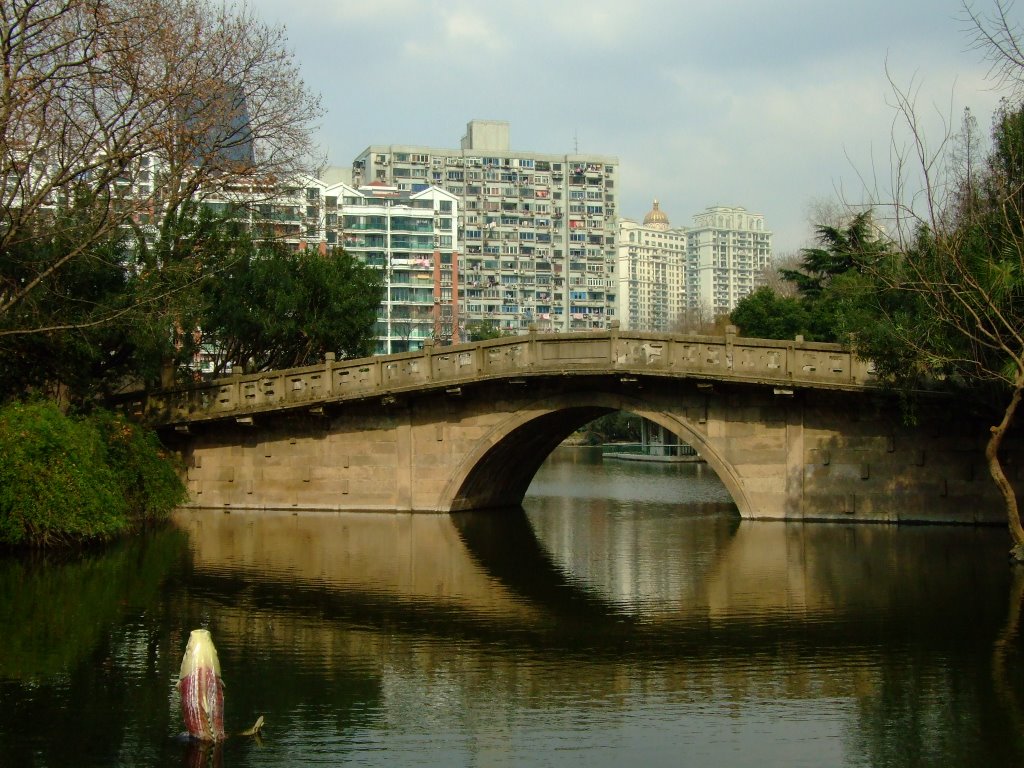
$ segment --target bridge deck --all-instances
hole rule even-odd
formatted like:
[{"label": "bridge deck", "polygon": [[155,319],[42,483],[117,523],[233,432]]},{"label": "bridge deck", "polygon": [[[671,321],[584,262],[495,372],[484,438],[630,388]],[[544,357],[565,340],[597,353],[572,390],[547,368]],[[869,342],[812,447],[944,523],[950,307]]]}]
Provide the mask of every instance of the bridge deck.
[{"label": "bridge deck", "polygon": [[785,388],[860,390],[877,386],[870,365],[837,344],[740,338],[731,333],[719,337],[709,336],[657,334],[611,330],[602,332],[516,336],[446,347],[425,346],[424,351],[343,361],[328,360],[321,365],[236,376],[181,388],[160,391],[133,399],[126,407],[153,423],[168,426],[204,421],[247,417],[258,413],[300,408],[311,409],[327,404],[420,391],[457,388],[488,380],[577,375],[650,376],[755,383]]}]

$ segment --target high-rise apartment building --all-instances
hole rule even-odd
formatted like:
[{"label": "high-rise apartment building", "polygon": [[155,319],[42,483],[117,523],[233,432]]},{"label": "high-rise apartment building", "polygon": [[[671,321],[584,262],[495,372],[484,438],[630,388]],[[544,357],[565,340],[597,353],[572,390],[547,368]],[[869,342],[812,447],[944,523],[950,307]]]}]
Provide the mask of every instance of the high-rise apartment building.
[{"label": "high-rise apartment building", "polygon": [[459,322],[460,258],[456,243],[459,200],[450,193],[432,185],[414,192],[401,191],[379,181],[360,188],[338,183],[324,189],[324,215],[325,241],[340,244],[351,256],[383,272],[385,290],[376,325],[376,354],[384,354],[420,350],[427,338],[442,343],[457,343],[460,339]]},{"label": "high-rise apartment building", "polygon": [[490,321],[505,332],[523,333],[532,323],[541,330],[562,331],[605,328],[616,313],[616,207],[618,159],[601,155],[536,153],[510,149],[508,122],[472,120],[458,150],[402,145],[372,145],[353,161],[353,186],[377,182],[393,185],[399,192],[414,193],[434,184],[456,196],[459,210],[459,240],[462,250],[462,305],[464,321]]},{"label": "high-rise apartment building", "polygon": [[653,208],[645,217],[642,224],[626,219],[619,222],[618,261],[618,280],[619,316],[624,329],[664,332],[677,329],[684,319],[702,318],[707,321],[730,312],[740,300],[757,286],[760,274],[771,264],[771,232],[765,229],[763,215],[751,213],[740,207],[714,206],[694,216],[693,227],[671,227],[668,217],[655,200]]},{"label": "high-rise apartment building", "polygon": [[741,207],[713,206],[694,216],[694,225],[688,232],[688,251],[686,296],[689,308],[710,307],[714,316],[724,315],[731,311],[741,299],[755,289],[759,275],[772,263],[771,232],[766,229],[763,215],[749,212]]},{"label": "high-rise apartment building", "polygon": [[645,216],[642,225],[626,218],[619,222],[618,263],[617,269],[619,309],[618,315],[622,329],[664,332],[672,331],[686,305],[685,284],[685,266],[687,262],[687,235],[685,229],[672,229],[668,218],[655,199],[653,209]]}]

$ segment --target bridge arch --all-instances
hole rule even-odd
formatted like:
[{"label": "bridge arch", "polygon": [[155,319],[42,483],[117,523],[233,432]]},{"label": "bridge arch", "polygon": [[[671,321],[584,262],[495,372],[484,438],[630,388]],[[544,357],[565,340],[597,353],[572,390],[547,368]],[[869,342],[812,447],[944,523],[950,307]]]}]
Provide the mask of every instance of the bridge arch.
[{"label": "bridge arch", "polygon": [[492,427],[464,456],[441,493],[437,508],[450,511],[516,506],[521,503],[534,476],[551,451],[575,430],[602,415],[617,411],[631,412],[665,428],[695,448],[725,485],[741,514],[747,516],[753,509],[736,470],[712,443],[683,416],[656,408],[640,396],[594,391],[590,392],[568,392],[536,399]]},{"label": "bridge arch", "polygon": [[1004,522],[1002,500],[993,484],[984,483],[984,425],[941,400],[922,405],[917,426],[905,425],[896,399],[877,387],[867,364],[836,345],[722,337],[636,333],[612,329],[606,332],[519,336],[401,354],[246,375],[125,399],[124,410],[159,425],[167,442],[185,460],[191,507],[442,512],[519,503],[543,459],[572,430],[603,413],[626,409],[659,424],[695,447],[719,476],[744,517],[781,520]]}]

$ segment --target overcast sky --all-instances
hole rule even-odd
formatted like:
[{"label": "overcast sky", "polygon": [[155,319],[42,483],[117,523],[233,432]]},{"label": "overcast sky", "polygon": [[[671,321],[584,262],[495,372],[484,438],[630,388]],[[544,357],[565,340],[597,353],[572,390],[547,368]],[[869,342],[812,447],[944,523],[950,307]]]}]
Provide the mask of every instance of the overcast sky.
[{"label": "overcast sky", "polygon": [[[656,197],[674,225],[689,225],[693,215],[710,205],[738,205],[765,215],[778,254],[810,244],[809,205],[828,200],[864,201],[864,181],[886,188],[895,113],[887,71],[901,88],[914,88],[931,137],[939,138],[943,115],[958,125],[963,107],[970,107],[986,132],[999,97],[980,52],[972,50],[960,0],[507,0],[503,2],[437,0],[248,0],[248,5],[267,22],[284,24],[307,85],[321,95],[326,112],[319,135],[330,164],[346,166],[368,145],[398,143],[457,149],[469,119],[508,120],[513,149],[551,153],[582,152],[616,156],[620,163],[619,214],[642,219]],[[988,10],[991,0],[976,0],[976,8]]]}]

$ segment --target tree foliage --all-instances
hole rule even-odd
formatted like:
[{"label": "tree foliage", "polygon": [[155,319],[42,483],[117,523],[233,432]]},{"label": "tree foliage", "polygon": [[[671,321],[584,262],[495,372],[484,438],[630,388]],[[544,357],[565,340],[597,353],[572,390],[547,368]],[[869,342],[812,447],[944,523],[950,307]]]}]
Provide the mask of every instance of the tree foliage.
[{"label": "tree foliage", "polygon": [[[0,400],[34,388],[56,396],[69,389],[79,391],[90,386],[93,381],[107,376],[120,362],[114,351],[128,326],[116,316],[125,309],[130,280],[124,265],[126,253],[120,240],[111,240],[95,245],[63,269],[48,276],[35,291],[0,319]],[[19,245],[0,253],[0,271],[18,281],[26,279],[68,247],[58,229],[53,237]],[[27,326],[47,331],[27,336],[16,331]]]},{"label": "tree foliage", "polygon": [[339,248],[324,254],[311,250],[294,253],[271,247],[258,250],[251,246],[233,254],[232,262],[204,285],[204,312],[200,323],[203,345],[215,358],[215,375],[232,363],[256,370],[301,366],[322,362],[327,351],[342,357],[366,356],[373,353],[375,319],[384,293],[380,272],[361,263]]},{"label": "tree foliage", "polygon": [[801,250],[797,268],[787,267],[778,270],[780,277],[795,287],[794,296],[784,296],[768,286],[758,289],[739,302],[729,317],[744,335],[764,338],[791,339],[798,334],[810,341],[849,342],[851,333],[860,329],[865,317],[865,302],[873,303],[872,290],[868,276],[887,256],[887,243],[874,223],[871,210],[851,214],[844,225],[822,224],[816,227],[818,246]]},{"label": "tree foliage", "polygon": [[780,273],[782,277],[796,285],[799,295],[811,301],[819,299],[835,277],[852,272],[863,272],[885,249],[885,243],[873,225],[872,214],[870,210],[853,214],[845,225],[820,224],[816,226],[816,238],[820,246],[801,250],[800,269],[781,269]]},{"label": "tree foliage", "polygon": [[466,332],[467,342],[484,341],[499,338],[505,335],[498,324],[491,320],[474,320],[466,324]]},{"label": "tree foliage", "polygon": [[[328,351],[345,358],[372,354],[374,323],[383,293],[379,272],[356,261],[343,251],[291,253],[276,245],[256,245],[241,224],[193,203],[166,225],[154,243],[126,249],[120,241],[95,244],[83,257],[47,278],[44,287],[20,305],[15,312],[49,333],[8,335],[0,361],[0,401],[33,391],[81,405],[123,389],[172,383],[175,377],[190,379],[197,372],[201,357],[215,361],[214,375],[241,364],[257,370],[320,363]],[[26,261],[37,257],[27,245]],[[12,263],[23,256],[10,254]]]},{"label": "tree foliage", "polygon": [[[200,287],[232,261],[235,249],[248,241],[244,232],[194,204],[151,245],[132,245],[128,234],[94,243],[76,259],[39,282],[38,287],[0,321],[0,401],[32,391],[71,402],[81,402],[131,386],[157,384],[163,369],[189,361],[194,353],[191,334],[180,331],[199,323],[204,308]],[[48,239],[41,237],[0,254],[0,260],[8,274],[28,273],[65,249],[64,230],[57,227]],[[159,263],[159,269],[146,268],[147,263]],[[30,326],[34,333],[22,332]]]},{"label": "tree foliage", "polygon": [[641,417],[627,411],[616,411],[601,416],[585,425],[581,430],[584,434],[587,444],[592,445],[613,442],[639,442],[641,438]]},{"label": "tree foliage", "polygon": [[800,333],[806,337],[810,335],[810,320],[808,310],[799,298],[779,296],[772,288],[762,287],[749,294],[741,300],[731,314],[731,322],[738,327],[741,334],[751,337],[777,339],[792,339]]},{"label": "tree foliage", "polygon": [[1015,560],[1024,561],[1024,528],[1021,524],[1015,491],[1003,470],[1000,448],[1013,423],[1024,392],[1024,107],[1004,103],[994,118],[992,148],[983,171],[967,186],[959,187],[946,207],[935,207],[928,218],[918,221],[912,238],[881,279],[886,287],[911,294],[918,310],[915,332],[901,334],[903,342],[916,354],[918,370],[967,383],[975,399],[991,408],[992,428],[986,451],[990,471],[1005,500]]},{"label": "tree foliage", "polygon": [[[871,270],[877,311],[874,323],[853,338],[860,353],[874,360],[889,378],[906,386],[925,379],[955,386],[966,402],[990,421],[989,436],[985,453],[989,470],[1004,499],[1012,542],[1011,559],[1024,563],[1024,534],[1016,492],[1004,470],[1003,442],[1014,426],[1024,391],[1024,103],[1004,100],[993,119],[991,150],[979,163],[976,124],[967,114],[959,136],[940,143],[940,153],[930,153],[910,94],[894,87],[898,110],[910,134],[909,151],[897,151],[894,177],[904,182],[916,174],[921,186],[897,188],[892,205],[897,225],[897,246]],[[1009,4],[996,0],[993,15],[985,16],[966,6],[978,44],[992,60],[994,72],[1019,100],[1024,72],[1017,27],[1008,19]]]},{"label": "tree foliage", "polygon": [[[1015,561],[1024,561],[1024,533],[1015,489],[1003,469],[1003,440],[1014,425],[1024,391],[1024,104],[1004,100],[993,120],[991,150],[984,156],[973,115],[965,113],[959,135],[945,137],[939,154],[930,154],[910,94],[895,87],[897,109],[910,131],[909,149],[894,149],[896,193],[890,204],[895,224],[893,237],[884,236],[873,226],[870,212],[857,213],[841,226],[818,226],[819,247],[804,250],[799,269],[786,270],[781,274],[797,286],[797,304],[806,311],[806,338],[850,343],[858,355],[873,361],[880,376],[906,394],[920,388],[941,386],[955,390],[965,405],[991,421],[985,456],[993,479],[1004,498]],[[982,16],[967,8],[977,31],[976,41],[992,58],[998,75],[1017,89],[1024,80],[1024,62],[1015,27],[1008,21],[1008,5],[997,0],[993,16]],[[732,314],[743,333],[784,338],[794,329],[782,320],[799,316],[796,308],[766,290],[747,297]]]}]

